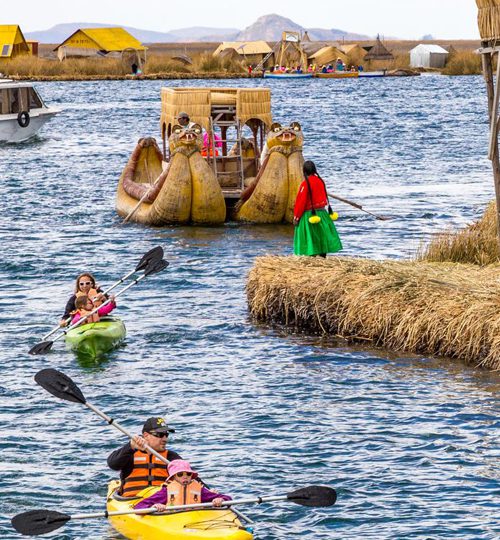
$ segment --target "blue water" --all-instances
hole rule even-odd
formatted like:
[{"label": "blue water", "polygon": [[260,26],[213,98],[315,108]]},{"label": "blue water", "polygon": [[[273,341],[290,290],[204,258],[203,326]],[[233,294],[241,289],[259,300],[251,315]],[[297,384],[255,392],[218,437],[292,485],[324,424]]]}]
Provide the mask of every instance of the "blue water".
[{"label": "blue water", "polygon": [[[8,520],[21,511],[43,507],[71,513],[102,511],[107,481],[115,475],[106,467],[106,456],[126,440],[83,406],[55,399],[34,383],[33,375],[43,367],[57,367],[75,380],[89,400],[136,433],[151,414],[163,414],[176,429],[170,446],[194,463],[208,483],[234,496],[281,494],[300,486],[321,483],[337,488],[340,500],[333,508],[308,509],[287,503],[243,508],[255,521],[256,539],[500,539],[499,423],[499,375],[477,371],[452,361],[357,348],[254,324],[247,316],[245,278],[257,255],[291,253],[292,228],[228,225],[212,228],[121,226],[113,206],[117,180],[138,138],[159,133],[160,87],[184,84],[176,81],[123,81],[38,84],[42,97],[63,111],[32,143],[0,147],[0,172],[2,260],[0,271],[0,532],[3,539],[18,538]],[[486,100],[482,78],[425,76],[405,79],[281,81],[244,80],[245,85],[271,86],[274,118],[282,122],[301,121],[305,134],[305,157],[314,160],[333,191],[394,219],[381,223],[346,205],[336,205],[345,255],[399,258],[411,255],[432,233],[476,219],[493,196],[491,169],[485,157],[487,143]],[[125,345],[96,366],[81,362],[58,341],[49,356],[31,357],[26,352],[57,321],[79,271],[90,268],[104,287],[132,268],[143,253],[161,243],[171,264],[166,272],[141,282],[118,302],[129,333]],[[103,519],[69,523],[51,536],[58,539],[120,539]],[[213,85],[238,86],[244,81],[217,81]]]}]

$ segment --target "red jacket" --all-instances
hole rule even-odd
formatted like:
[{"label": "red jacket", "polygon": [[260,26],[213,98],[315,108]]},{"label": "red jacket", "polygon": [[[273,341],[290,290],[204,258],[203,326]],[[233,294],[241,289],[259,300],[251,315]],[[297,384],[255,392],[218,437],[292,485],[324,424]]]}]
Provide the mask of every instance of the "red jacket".
[{"label": "red jacket", "polygon": [[[300,185],[294,208],[294,217],[297,221],[300,219],[305,211],[312,210],[312,208],[317,209],[321,209],[328,205],[328,201],[325,186],[322,180],[317,175],[310,175],[308,178],[311,189],[310,193],[308,186],[305,180]],[[312,204],[311,201],[311,194],[312,193]]]}]

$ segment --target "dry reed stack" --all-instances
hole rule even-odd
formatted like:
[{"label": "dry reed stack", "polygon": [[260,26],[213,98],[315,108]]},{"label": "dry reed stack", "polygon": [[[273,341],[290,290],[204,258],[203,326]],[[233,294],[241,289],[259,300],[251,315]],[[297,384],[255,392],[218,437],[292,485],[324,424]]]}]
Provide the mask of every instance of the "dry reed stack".
[{"label": "dry reed stack", "polygon": [[450,231],[438,234],[421,252],[418,256],[418,260],[432,262],[445,262],[466,263],[484,265],[500,262],[500,247],[497,232],[497,216],[496,205],[493,201],[487,208],[482,218],[461,231]]},{"label": "dry reed stack", "polygon": [[268,256],[257,259],[248,279],[247,292],[251,314],[262,321],[291,325],[298,328],[364,342],[394,350],[456,358],[474,365],[494,370],[500,370],[500,265],[479,266],[447,263],[378,261],[339,257],[334,257],[323,260],[317,258]]},{"label": "dry reed stack", "polygon": [[476,0],[478,8],[478,24],[481,37],[483,41],[495,40],[499,38],[500,34],[500,0]]}]

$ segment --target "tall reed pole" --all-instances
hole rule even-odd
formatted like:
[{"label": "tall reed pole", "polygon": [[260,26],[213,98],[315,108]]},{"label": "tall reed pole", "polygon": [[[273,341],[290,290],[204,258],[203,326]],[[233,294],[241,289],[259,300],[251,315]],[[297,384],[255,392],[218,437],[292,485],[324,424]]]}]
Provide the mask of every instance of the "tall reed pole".
[{"label": "tall reed pole", "polygon": [[483,74],[485,79],[487,92],[490,129],[490,147],[489,157],[492,163],[496,200],[497,226],[498,242],[500,247],[500,164],[498,142],[498,132],[500,125],[498,117],[498,109],[500,93],[500,78],[497,73],[496,81],[494,80],[493,71],[493,55],[497,53],[497,63],[500,72],[500,54],[496,47],[488,47],[489,43],[483,40],[481,50]]}]

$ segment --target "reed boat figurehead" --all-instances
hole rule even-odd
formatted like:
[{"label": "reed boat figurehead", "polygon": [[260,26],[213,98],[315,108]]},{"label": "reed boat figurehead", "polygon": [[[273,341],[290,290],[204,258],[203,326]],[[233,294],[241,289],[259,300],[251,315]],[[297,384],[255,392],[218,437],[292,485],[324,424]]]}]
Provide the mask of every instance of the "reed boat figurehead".
[{"label": "reed boat figurehead", "polygon": [[292,122],[288,127],[275,122],[271,126],[263,152],[260,170],[255,180],[242,194],[241,198],[236,207],[235,220],[259,223],[277,223],[283,221],[293,223],[293,209],[298,190],[303,178],[302,168],[304,160],[302,152],[304,139],[300,122]]}]

